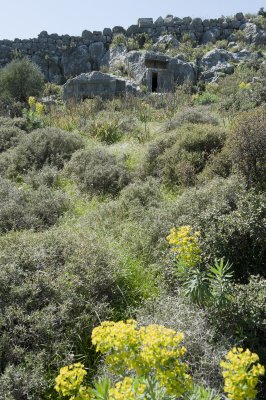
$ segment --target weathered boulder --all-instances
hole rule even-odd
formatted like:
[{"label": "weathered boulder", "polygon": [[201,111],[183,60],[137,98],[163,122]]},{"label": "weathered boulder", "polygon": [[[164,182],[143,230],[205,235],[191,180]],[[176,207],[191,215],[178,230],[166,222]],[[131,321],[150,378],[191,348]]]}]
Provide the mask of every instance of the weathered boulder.
[{"label": "weathered boulder", "polygon": [[226,63],[231,60],[233,59],[233,54],[224,49],[215,48],[204,55],[201,60],[201,67],[205,70],[207,70],[217,65],[218,64]]},{"label": "weathered boulder", "polygon": [[215,49],[210,51],[203,56],[199,63],[200,69],[200,79],[206,82],[215,82],[221,73],[226,74],[232,74],[234,71],[234,67],[229,62],[234,59],[233,54],[224,49],[215,48]]},{"label": "weathered boulder", "polygon": [[80,74],[84,72],[90,72],[91,70],[90,55],[88,49],[86,45],[81,45],[76,48],[70,49],[67,50],[63,53],[61,61],[63,69],[63,74],[66,78],[79,75]]},{"label": "weathered boulder", "polygon": [[105,52],[105,48],[103,42],[94,42],[89,45],[89,55],[92,65],[92,69],[95,70],[99,69],[99,66],[102,59],[106,51]]},{"label": "weathered boulder", "polygon": [[116,76],[107,74],[98,71],[94,71],[90,73],[84,73],[74,78],[68,80],[63,86],[63,97],[66,102],[72,99],[78,100],[82,100],[86,98],[92,98],[96,96],[100,96],[104,98],[111,98],[117,95],[126,94],[126,84],[125,80],[117,78]]},{"label": "weathered boulder", "polygon": [[169,70],[173,72],[175,85],[176,84],[182,84],[186,82],[196,83],[197,77],[197,72],[195,66],[191,63],[186,62],[178,58],[174,58],[170,60],[169,65]]},{"label": "weathered boulder", "polygon": [[247,43],[253,43],[257,45],[265,45],[266,43],[266,34],[264,30],[259,28],[256,24],[252,23],[246,23],[243,28],[244,38]]},{"label": "weathered boulder", "polygon": [[161,16],[159,17],[158,17],[156,21],[155,20],[154,25],[161,26],[165,25],[164,24],[164,20]]},{"label": "weathered boulder", "polygon": [[218,79],[221,74],[232,74],[234,71],[234,66],[226,62],[222,62],[224,63],[219,63],[208,70],[202,72],[200,76],[200,79],[208,83],[214,82]]},{"label": "weathered boulder", "polygon": [[126,54],[127,56],[127,51],[126,47],[122,45],[122,46],[111,47],[105,54],[100,63],[100,67],[103,68],[110,69],[114,71],[119,68],[122,67],[120,66],[125,64]]},{"label": "weathered boulder", "polygon": [[217,28],[212,28],[204,32],[202,36],[201,41],[202,44],[211,43],[215,43],[218,39],[220,36],[220,30]]},{"label": "weathered boulder", "polygon": [[176,39],[176,37],[171,34],[167,35],[159,36],[158,40],[156,42],[153,46],[153,50],[160,50],[162,46],[165,50],[173,48],[177,48],[180,46],[180,42]]},{"label": "weathered boulder", "polygon": [[128,73],[136,82],[139,86],[139,84],[144,84],[144,82],[143,82],[146,69],[144,61],[144,53],[139,51],[130,51],[126,56],[125,62],[125,66]]}]

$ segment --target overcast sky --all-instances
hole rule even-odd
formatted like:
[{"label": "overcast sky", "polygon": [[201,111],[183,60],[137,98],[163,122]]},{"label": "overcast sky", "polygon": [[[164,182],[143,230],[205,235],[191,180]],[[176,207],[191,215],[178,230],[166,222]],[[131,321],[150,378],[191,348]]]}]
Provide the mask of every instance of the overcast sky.
[{"label": "overcast sky", "polygon": [[0,24],[0,39],[29,38],[36,37],[41,31],[45,30],[49,33],[80,35],[84,29],[91,30],[102,30],[106,27],[112,27],[116,25],[121,25],[127,27],[136,23],[139,17],[152,17],[155,19],[160,16],[165,17],[168,13],[178,17],[192,16],[190,17],[216,18],[222,15],[228,16],[233,15],[239,11],[246,13],[257,13],[261,7],[266,7],[266,0],[180,0],[79,0],[0,0],[1,23]]}]

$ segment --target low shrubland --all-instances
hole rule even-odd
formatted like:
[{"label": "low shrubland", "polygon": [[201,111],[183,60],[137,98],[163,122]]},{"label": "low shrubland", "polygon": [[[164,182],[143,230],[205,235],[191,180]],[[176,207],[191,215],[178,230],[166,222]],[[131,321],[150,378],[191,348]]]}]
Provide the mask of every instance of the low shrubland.
[{"label": "low shrubland", "polygon": [[[81,103],[64,104],[58,101],[53,105],[39,107],[40,98],[25,98],[23,118],[0,118],[0,251],[0,398],[12,400],[45,399],[67,398],[78,393],[62,392],[64,381],[59,372],[85,378],[78,381],[88,394],[111,390],[113,398],[132,395],[132,384],[147,393],[153,384],[158,399],[176,398],[183,390],[168,394],[162,380],[156,380],[154,368],[138,379],[150,378],[149,387],[139,386],[129,371],[118,377],[108,371],[101,340],[95,343],[102,354],[97,353],[90,338],[93,329],[104,321],[113,321],[123,330],[128,319],[139,321],[137,331],[147,332],[154,323],[167,335],[169,330],[184,333],[184,345],[187,350],[181,360],[194,387],[186,395],[189,400],[220,400],[223,392],[231,399],[238,399],[239,389],[245,380],[257,352],[262,364],[266,364],[265,333],[265,261],[266,257],[265,228],[266,210],[265,187],[265,99],[262,81],[263,65],[253,63],[249,68],[239,66],[233,75],[218,79],[217,83],[195,86],[184,84],[171,94],[134,96],[110,100],[88,99]],[[235,358],[244,371],[237,388],[230,374],[233,368],[237,373]],[[256,386],[249,398],[263,399],[265,395],[265,381]],[[59,97],[58,88],[46,86],[46,92],[55,91]],[[220,363],[222,359],[226,384],[225,389]],[[196,50],[192,43],[188,50],[194,55]],[[259,79],[252,83],[255,71]],[[57,390],[54,382],[59,373]]]}]

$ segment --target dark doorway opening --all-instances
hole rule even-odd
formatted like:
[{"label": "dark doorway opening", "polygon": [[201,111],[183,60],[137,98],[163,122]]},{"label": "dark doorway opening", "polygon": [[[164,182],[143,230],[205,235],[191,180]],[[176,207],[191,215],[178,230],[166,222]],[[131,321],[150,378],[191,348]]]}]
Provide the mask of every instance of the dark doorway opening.
[{"label": "dark doorway opening", "polygon": [[158,87],[158,73],[154,72],[152,74],[152,92],[156,92]]}]

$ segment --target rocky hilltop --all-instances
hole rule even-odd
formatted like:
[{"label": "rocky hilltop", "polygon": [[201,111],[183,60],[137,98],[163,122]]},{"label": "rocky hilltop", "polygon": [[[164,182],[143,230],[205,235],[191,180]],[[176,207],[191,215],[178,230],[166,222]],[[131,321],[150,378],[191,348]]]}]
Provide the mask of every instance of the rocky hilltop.
[{"label": "rocky hilltop", "polygon": [[[253,43],[258,46],[266,44],[266,24],[263,17],[258,25],[254,19],[247,18],[241,13],[237,13],[235,16],[204,20],[197,18],[193,19],[188,17],[182,19],[169,15],[164,18],[160,17],[155,21],[151,18],[139,18],[137,25],[132,25],[126,29],[120,26],[116,26],[112,29],[106,28],[101,31],[94,31],[84,30],[81,36],[76,36],[49,34],[45,31],[41,32],[37,38],[30,39],[0,40],[0,67],[4,66],[13,59],[17,57],[27,56],[40,67],[48,81],[56,83],[63,83],[68,79],[80,74],[98,70],[108,63],[106,59],[110,58],[110,47],[116,37],[120,35],[129,40],[140,35],[150,39],[153,45],[153,50],[158,51],[161,44],[169,43],[177,48],[184,37],[189,38],[196,46],[202,46],[207,43],[215,43],[221,40],[225,40],[232,46],[239,37],[247,44]],[[222,55],[216,52],[211,57],[211,67],[218,65],[213,62],[213,58],[227,62],[231,56],[224,53]],[[244,54],[239,54],[240,59],[250,55]]]}]

